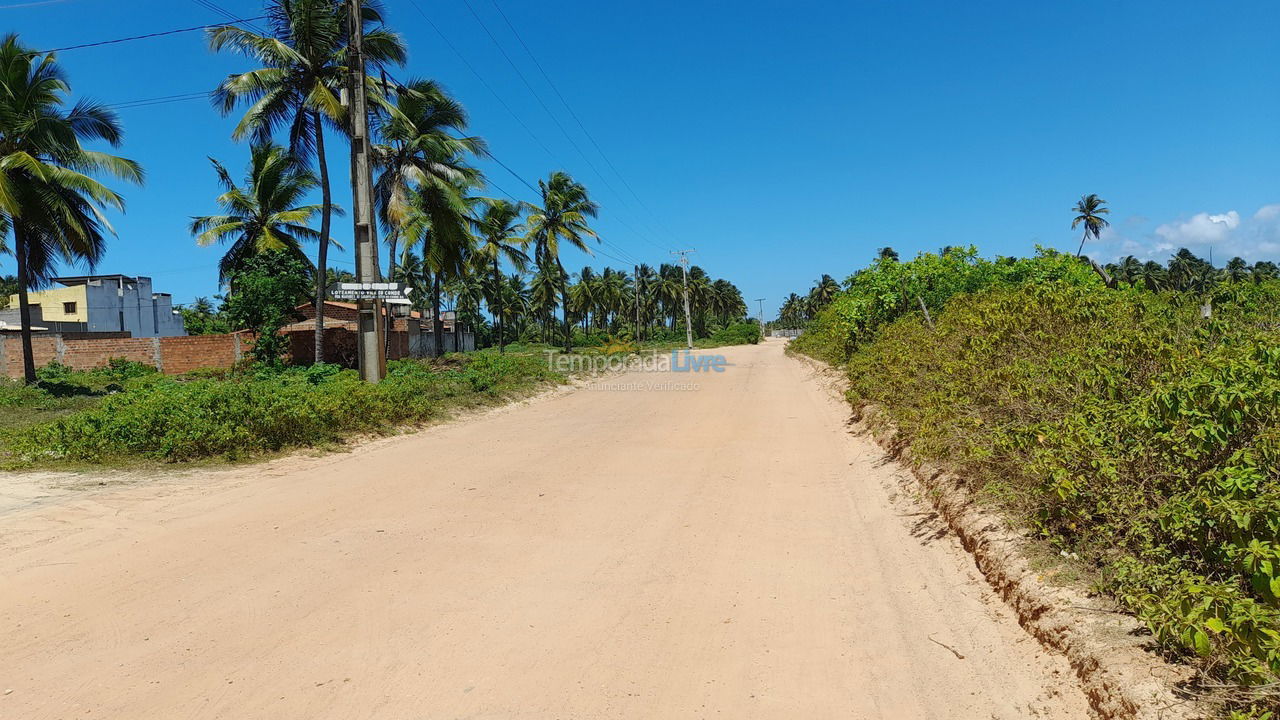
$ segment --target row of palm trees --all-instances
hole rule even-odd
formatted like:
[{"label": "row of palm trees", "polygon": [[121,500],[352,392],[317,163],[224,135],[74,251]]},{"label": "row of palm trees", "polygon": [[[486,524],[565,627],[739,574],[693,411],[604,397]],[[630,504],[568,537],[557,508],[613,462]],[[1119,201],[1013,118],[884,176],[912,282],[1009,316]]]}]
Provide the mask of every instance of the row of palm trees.
[{"label": "row of palm trees", "polygon": [[[638,286],[646,297],[643,272],[638,284],[624,272],[608,269],[598,279],[586,269],[574,280],[562,265],[562,251],[569,246],[589,253],[589,241],[599,238],[590,225],[600,210],[584,186],[559,170],[539,181],[536,202],[484,198],[484,176],[472,163],[488,154],[484,140],[467,134],[468,120],[464,107],[432,80],[411,80],[402,85],[387,81],[386,67],[403,64],[407,52],[399,36],[385,27],[380,2],[364,2],[366,64],[374,75],[365,82],[377,141],[372,149],[377,171],[374,192],[377,213],[389,251],[387,275],[415,287],[414,301],[430,313],[436,338],[443,332],[441,309],[447,296],[456,298],[460,308],[483,303],[493,316],[500,345],[507,337],[501,326],[537,324],[549,340],[557,307],[566,351],[576,322],[587,328],[616,329],[622,316],[619,303]],[[324,150],[327,134],[344,135],[344,110],[339,98],[346,73],[346,36],[343,7],[339,0],[272,0],[267,5],[268,35],[228,25],[208,32],[212,49],[234,51],[254,60],[261,67],[226,78],[215,92],[215,102],[223,113],[246,107],[232,137],[252,139],[251,156],[244,184],[235,183],[220,162],[212,161],[225,192],[217,198],[221,213],[193,218],[191,230],[198,244],[229,243],[219,269],[224,280],[253,253],[283,251],[305,258],[303,243],[318,243],[314,266],[316,307],[315,358],[323,359],[323,318],[331,219],[343,211],[333,203]],[[690,277],[694,305],[709,308],[698,319],[728,315],[724,289],[702,275]],[[663,314],[670,312],[670,292],[653,296]],[[666,266],[657,275],[668,290],[672,273]],[[321,203],[307,204],[305,199],[318,187]],[[277,134],[287,137],[287,146],[274,143]],[[310,227],[318,216],[319,231]]]},{"label": "row of palm trees", "polygon": [[[644,340],[682,335],[684,279],[680,266],[664,264],[656,268],[641,263],[631,271],[606,267],[598,272],[589,266],[568,275],[557,265],[538,266],[527,259],[511,258],[515,271],[508,274],[493,266],[489,257],[476,251],[469,269],[441,285],[446,304],[456,309],[459,318],[472,327],[484,327],[483,313],[486,309],[492,319],[492,341],[502,349],[508,341],[551,342],[558,339],[556,312],[561,311],[563,324],[587,334],[602,333]],[[748,311],[740,290],[727,280],[711,278],[702,268],[694,266],[689,269],[688,287],[692,328],[700,336],[741,319]],[[397,267],[397,279],[412,285],[421,281],[423,271],[420,257],[410,252]],[[425,306],[430,300],[415,292],[415,300]],[[502,245],[522,255],[520,245]]]},{"label": "row of palm trees", "polygon": [[1252,264],[1237,256],[1228,261],[1224,267],[1218,268],[1183,247],[1165,264],[1153,261],[1144,262],[1131,255],[1104,267],[1115,281],[1147,288],[1152,291],[1169,290],[1207,292],[1220,284],[1227,283],[1260,282],[1280,277],[1280,267],[1269,261],[1262,261]]},{"label": "row of palm trees", "polygon": [[[782,327],[790,329],[799,329],[805,327],[809,321],[832,302],[841,289],[840,285],[830,274],[823,274],[809,291],[804,296],[792,293],[785,299],[779,311],[778,324]],[[879,251],[879,257],[897,259],[897,254],[890,248],[884,248]]]}]

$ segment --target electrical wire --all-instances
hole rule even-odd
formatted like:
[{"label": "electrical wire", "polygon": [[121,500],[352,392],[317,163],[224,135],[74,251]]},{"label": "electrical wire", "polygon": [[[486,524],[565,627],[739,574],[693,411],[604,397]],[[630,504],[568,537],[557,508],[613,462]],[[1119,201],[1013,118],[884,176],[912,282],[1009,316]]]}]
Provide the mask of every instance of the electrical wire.
[{"label": "electrical wire", "polygon": [[[33,56],[58,52],[91,48],[111,45],[140,40],[149,39],[225,26],[227,23],[223,22],[156,32],[140,35],[82,44],[29,52],[25,55]],[[246,22],[250,19],[238,19],[232,17],[233,22]],[[265,15],[251,19],[265,19]]]},{"label": "electrical wire", "polygon": [[[489,1],[524,50],[547,84],[551,88],[577,125],[609,167],[645,211],[651,215],[653,213],[604,151],[569,103],[538,60],[515,26],[506,15],[496,0]],[[670,250],[642,236],[645,240],[664,252]]]}]

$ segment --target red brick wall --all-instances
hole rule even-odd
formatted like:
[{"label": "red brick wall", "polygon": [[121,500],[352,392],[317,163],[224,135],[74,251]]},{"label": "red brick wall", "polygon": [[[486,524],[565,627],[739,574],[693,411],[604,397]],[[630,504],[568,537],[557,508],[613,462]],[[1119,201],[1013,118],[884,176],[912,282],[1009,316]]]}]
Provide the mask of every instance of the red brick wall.
[{"label": "red brick wall", "polygon": [[[106,366],[111,358],[122,358],[159,367],[167,374],[178,374],[198,368],[230,367],[237,359],[237,343],[245,353],[252,347],[252,338],[230,334],[164,338],[63,338],[55,335],[32,337],[35,365],[39,367],[56,360],[73,369],[86,370]],[[23,373],[23,355],[20,336],[0,338],[0,370],[8,377],[21,377]]]},{"label": "red brick wall", "polygon": [[[55,335],[33,337],[33,350],[37,368],[56,360],[73,369],[84,370],[107,366],[111,358],[122,358],[159,367],[165,374],[179,374],[201,368],[227,368],[250,353],[253,343],[252,334],[234,334],[160,338],[61,338]],[[343,328],[326,328],[325,360],[355,368],[358,362],[357,333]],[[23,375],[21,338],[0,336],[0,373],[17,379]],[[313,331],[289,332],[291,360],[298,363],[311,363],[314,349]],[[389,359],[408,357],[408,333],[391,332]]]},{"label": "red brick wall", "polygon": [[161,338],[159,342],[161,354],[163,371],[167,374],[179,374],[202,368],[227,368],[235,364],[252,345],[248,338],[241,338],[241,352],[237,353],[236,335],[204,335],[197,336]]},{"label": "red brick wall", "polygon": [[[19,378],[23,376],[23,359],[21,339],[17,334],[6,333],[4,337],[0,338],[0,368],[6,376]],[[44,365],[56,358],[57,338],[50,336],[41,336],[31,338],[36,367]]]},{"label": "red brick wall", "polygon": [[[153,366],[157,366],[156,349],[156,341],[151,338],[125,338],[123,339],[103,339],[63,340],[61,356],[58,361],[73,369],[87,369],[106,366],[111,358],[121,358]],[[37,365],[44,364],[37,360]]]}]

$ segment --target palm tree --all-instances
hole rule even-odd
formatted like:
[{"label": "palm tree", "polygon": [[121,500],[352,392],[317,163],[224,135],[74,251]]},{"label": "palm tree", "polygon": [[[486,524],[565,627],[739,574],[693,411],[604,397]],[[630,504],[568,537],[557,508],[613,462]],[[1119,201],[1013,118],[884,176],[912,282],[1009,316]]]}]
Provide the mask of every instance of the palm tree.
[{"label": "palm tree", "polygon": [[[231,245],[219,264],[219,282],[224,282],[250,258],[264,252],[283,251],[310,266],[310,262],[302,249],[302,243],[316,241],[320,234],[309,226],[312,220],[323,211],[322,205],[299,205],[303,198],[317,186],[317,178],[308,168],[302,165],[283,147],[266,142],[253,144],[243,188],[237,185],[223,165],[214,159],[209,158],[225,192],[216,199],[224,214],[194,217],[189,229],[200,247],[231,240]],[[341,214],[340,208],[332,207],[334,211]]]},{"label": "palm tree", "polygon": [[877,249],[877,259],[884,261],[888,261],[895,262],[899,261],[899,253],[890,246],[888,246]]},{"label": "palm tree", "polygon": [[1239,257],[1234,257],[1225,264],[1223,272],[1224,277],[1231,282],[1242,282],[1249,279],[1252,275],[1252,269],[1246,261]]},{"label": "palm tree", "polygon": [[809,299],[815,311],[823,309],[833,301],[840,288],[839,283],[834,278],[828,274],[823,274],[819,280],[811,290],[809,294]]},{"label": "palm tree", "polygon": [[593,311],[598,310],[599,300],[599,279],[590,267],[586,265],[578,275],[578,282],[569,286],[567,296],[572,311],[581,318],[584,332],[589,332],[592,326],[591,320]]},{"label": "palm tree", "polygon": [[1280,270],[1275,263],[1268,261],[1259,261],[1252,266],[1251,273],[1252,279],[1256,282],[1273,279],[1280,276]]},{"label": "palm tree", "polygon": [[670,318],[670,329],[674,331],[678,323],[678,316],[682,311],[683,296],[684,290],[683,274],[678,266],[663,263],[659,269],[658,296],[665,311],[664,316]]},{"label": "palm tree", "polygon": [[105,250],[104,232],[113,232],[100,209],[105,206],[123,210],[124,199],[91,176],[101,174],[140,184],[143,178],[142,169],[132,161],[83,147],[82,141],[103,141],[116,148],[122,140],[122,131],[114,113],[100,105],[83,99],[68,109],[64,109],[71,88],[54,55],[34,52],[20,44],[17,35],[9,34],[0,43],[0,237],[12,232],[16,259],[24,375],[26,383],[36,382],[28,291],[50,279],[58,260],[96,264]]},{"label": "palm tree", "polygon": [[1133,284],[1137,282],[1143,267],[1143,263],[1134,256],[1130,255],[1122,259],[1117,264],[1106,266],[1116,280]]},{"label": "palm tree", "polygon": [[[501,284],[500,262],[505,259],[522,272],[526,269],[529,259],[523,248],[529,242],[521,236],[525,229],[520,222],[521,210],[520,205],[497,199],[487,201],[485,211],[478,224],[480,245],[476,248],[474,259],[478,267],[491,269],[493,286],[496,290]],[[491,296],[496,304],[494,308],[495,327],[500,353],[504,353],[503,316],[503,292],[496,292]]]},{"label": "palm tree", "polygon": [[462,105],[452,98],[433,80],[413,80],[397,94],[394,112],[381,124],[380,133],[385,143],[373,147],[374,158],[381,171],[373,189],[380,219],[388,232],[390,274],[394,274],[396,250],[401,228],[411,213],[410,202],[412,189],[430,184],[438,185],[447,193],[458,188],[477,185],[482,181],[480,172],[464,162],[467,155],[482,155],[486,153],[484,141],[477,137],[458,137],[453,133],[462,133],[467,125],[467,115]]},{"label": "palm tree", "polygon": [[1168,278],[1164,267],[1157,262],[1153,261],[1149,261],[1141,265],[1141,266],[1134,275],[1132,282],[1136,282],[1141,281],[1149,291],[1155,292],[1165,287]]},{"label": "palm tree", "polygon": [[640,310],[640,316],[635,339],[638,341],[643,339],[643,331],[652,320],[652,313],[658,303],[653,290],[657,277],[652,267],[642,263],[638,266],[635,277],[635,292],[639,294],[638,303]]},{"label": "palm tree", "polygon": [[[540,269],[544,270],[554,264],[561,278],[567,277],[560,259],[560,243],[565,242],[589,254],[586,237],[598,238],[597,234],[589,227],[588,219],[597,217],[598,205],[589,198],[586,188],[563,171],[555,171],[545,180],[539,180],[541,206],[525,204],[528,214],[526,221],[530,239],[535,245],[535,258]],[[567,283],[561,282],[561,303],[564,313],[564,352],[571,352],[572,332],[568,317]]]},{"label": "palm tree", "polygon": [[1097,241],[1102,230],[1109,226],[1109,222],[1101,216],[1109,213],[1109,209],[1104,206],[1106,201],[1095,194],[1090,194],[1081,197],[1072,211],[1078,214],[1073,220],[1071,226],[1073,230],[1083,224],[1084,231],[1077,257],[1082,255],[1084,244],[1091,235]]},{"label": "palm tree", "polygon": [[433,182],[415,188],[408,204],[409,212],[399,229],[406,242],[406,251],[417,243],[422,246],[422,263],[424,287],[429,288],[433,335],[436,340],[434,355],[442,352],[443,321],[441,313],[441,284],[464,275],[474,240],[469,227],[472,223],[470,201],[466,196],[465,187]]},{"label": "palm tree", "polygon": [[[270,33],[263,35],[235,26],[221,26],[208,31],[209,46],[215,51],[231,49],[261,64],[261,68],[228,76],[213,93],[213,103],[226,116],[241,102],[249,106],[232,135],[237,140],[252,136],[260,142],[269,140],[278,129],[287,128],[289,150],[304,162],[317,161],[322,199],[322,209],[316,267],[316,289],[315,360],[323,361],[324,296],[333,202],[325,146],[325,125],[341,133],[345,111],[339,97],[347,76],[346,60],[348,37],[345,6],[338,0],[268,0],[266,12]],[[375,69],[388,64],[403,64],[407,54],[400,36],[381,27],[383,15],[379,0],[363,0],[363,20],[366,25],[363,44],[366,66]],[[375,105],[386,105],[375,92],[371,98]]]},{"label": "palm tree", "polygon": [[529,301],[531,310],[542,325],[542,341],[549,341],[551,336],[550,330],[553,320],[553,314],[557,304],[557,298],[563,296],[566,279],[558,265],[548,265],[540,267],[531,279]]}]

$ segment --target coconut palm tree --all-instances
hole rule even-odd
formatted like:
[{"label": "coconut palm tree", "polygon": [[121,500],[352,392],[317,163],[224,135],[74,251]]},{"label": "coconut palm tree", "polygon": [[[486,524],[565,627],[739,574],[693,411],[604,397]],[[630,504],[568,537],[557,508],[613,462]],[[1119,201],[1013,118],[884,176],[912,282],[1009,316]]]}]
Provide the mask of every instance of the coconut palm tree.
[{"label": "coconut palm tree", "polygon": [[636,333],[636,341],[643,340],[643,332],[652,321],[653,312],[657,306],[657,299],[653,291],[657,277],[652,267],[642,263],[637,268],[634,285],[635,292],[639,294],[638,303],[640,311],[640,316]]},{"label": "coconut palm tree", "polygon": [[[535,259],[542,271],[554,264],[560,277],[566,277],[560,257],[561,242],[566,243],[589,254],[586,238],[599,238],[589,225],[589,220],[598,215],[598,205],[589,198],[586,188],[563,171],[555,171],[545,180],[539,180],[540,206],[526,204],[528,236],[535,246]],[[567,283],[561,283],[561,303],[564,313],[564,352],[571,352],[572,332],[568,317],[569,308]]]},{"label": "coconut palm tree", "polygon": [[399,228],[407,250],[415,245],[421,245],[424,288],[429,287],[435,354],[442,352],[443,321],[441,313],[441,298],[442,284],[465,274],[467,263],[475,241],[469,229],[472,222],[471,201],[466,195],[466,187],[434,182],[415,187],[408,204],[409,212]]},{"label": "coconut palm tree", "polygon": [[824,308],[832,302],[840,289],[839,283],[834,278],[828,274],[823,274],[809,293],[809,299],[815,312]]},{"label": "coconut palm tree", "polygon": [[884,261],[888,261],[895,262],[899,261],[899,253],[890,246],[888,246],[877,249],[877,259]]},{"label": "coconut palm tree", "polygon": [[1225,264],[1223,275],[1229,282],[1242,282],[1249,279],[1252,274],[1252,270],[1248,263],[1243,259],[1239,257],[1234,257]]},{"label": "coconut palm tree", "polygon": [[100,105],[83,99],[66,109],[70,86],[53,53],[37,53],[21,45],[17,35],[7,35],[0,44],[0,237],[12,234],[16,266],[25,382],[36,382],[28,291],[48,281],[59,261],[84,261],[92,267],[105,251],[105,232],[113,232],[101,209],[107,207],[123,210],[124,198],[92,177],[105,174],[127,182],[142,183],[142,169],[132,161],[82,146],[85,141],[102,141],[115,148],[122,140],[122,131],[114,113]]},{"label": "coconut palm tree", "polygon": [[458,137],[467,127],[467,115],[462,105],[448,95],[435,81],[413,80],[396,93],[395,110],[381,125],[380,133],[385,143],[373,146],[373,157],[380,171],[374,187],[376,208],[387,235],[387,241],[390,246],[389,274],[393,274],[401,228],[411,212],[410,202],[413,189],[428,184],[439,184],[447,193],[457,188],[479,185],[482,179],[479,171],[465,162],[468,157],[486,155],[485,142],[477,137]]},{"label": "coconut palm tree", "polygon": [[680,268],[674,265],[663,263],[659,269],[659,282],[657,288],[658,297],[665,312],[664,316],[670,318],[670,329],[674,331],[677,327],[679,314],[682,313],[684,288],[683,274]]},{"label": "coconut palm tree", "polygon": [[551,337],[550,329],[553,323],[553,315],[558,303],[558,298],[563,296],[566,279],[561,270],[555,265],[546,265],[539,267],[537,272],[533,276],[530,283],[530,310],[537,318],[542,327],[542,340],[547,343]]},{"label": "coconut palm tree", "polygon": [[1252,266],[1251,272],[1251,276],[1255,283],[1280,277],[1280,270],[1275,263],[1268,261],[1259,261]]},{"label": "coconut palm tree", "polygon": [[1166,286],[1168,278],[1165,268],[1157,262],[1153,261],[1149,261],[1142,264],[1135,274],[1132,282],[1141,282],[1148,290],[1153,292],[1158,291]]},{"label": "coconut palm tree", "polygon": [[[346,63],[348,37],[345,4],[339,0],[267,0],[266,12],[269,34],[259,34],[237,26],[223,26],[210,29],[207,42],[214,51],[231,50],[254,60],[262,67],[227,77],[212,94],[213,103],[225,116],[241,104],[249,106],[233,132],[233,138],[267,141],[280,129],[287,129],[288,148],[304,162],[317,162],[322,202],[316,269],[315,360],[323,361],[324,294],[333,204],[325,144],[325,126],[343,133],[345,110],[339,98],[348,74]],[[402,38],[381,26],[383,18],[380,0],[363,0],[363,20],[366,26],[362,46],[367,67],[374,69],[391,64],[402,65],[407,55]],[[370,95],[375,105],[387,105],[376,92]],[[368,83],[371,90],[380,87],[374,82]]]},{"label": "coconut palm tree", "polygon": [[[223,214],[193,217],[189,230],[201,247],[230,241],[230,247],[219,263],[219,281],[224,282],[250,258],[265,252],[283,251],[311,267],[302,246],[302,242],[315,242],[321,235],[309,225],[324,210],[320,204],[299,204],[318,184],[316,176],[306,166],[302,165],[284,148],[269,142],[253,144],[243,187],[238,186],[224,166],[215,159],[210,159],[224,192],[216,200]],[[341,214],[340,207],[332,210]]]},{"label": "coconut palm tree", "polygon": [[[526,228],[520,223],[521,209],[519,205],[499,199],[485,201],[484,213],[478,223],[478,246],[473,257],[477,267],[491,272],[492,285],[496,290],[501,284],[500,262],[505,259],[522,273],[527,267],[530,259],[523,249],[529,241],[522,236]],[[504,353],[503,293],[495,292],[490,297],[493,304],[496,334],[500,353]]]},{"label": "coconut palm tree", "polygon": [[1072,211],[1078,214],[1073,220],[1071,226],[1073,230],[1082,225],[1084,230],[1077,257],[1082,255],[1084,244],[1092,236],[1096,241],[1100,236],[1100,232],[1109,226],[1109,222],[1101,216],[1109,213],[1109,209],[1105,207],[1105,201],[1095,194],[1090,194],[1081,197]]}]

